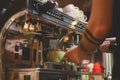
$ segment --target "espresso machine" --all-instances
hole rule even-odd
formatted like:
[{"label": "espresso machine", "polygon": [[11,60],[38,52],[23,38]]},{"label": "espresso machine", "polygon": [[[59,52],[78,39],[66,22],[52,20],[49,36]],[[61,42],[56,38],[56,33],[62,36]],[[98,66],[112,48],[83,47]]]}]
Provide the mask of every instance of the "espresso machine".
[{"label": "espresso machine", "polygon": [[[27,3],[27,9],[18,12],[9,18],[9,19],[4,25],[0,35],[0,80],[80,80],[80,75],[82,74],[75,69],[72,68],[75,67],[69,64],[66,64],[66,61],[58,62],[60,63],[49,61],[47,58],[48,52],[54,48],[59,48],[59,49],[64,51],[66,47],[67,48],[78,43],[81,37],[82,33],[86,26],[86,23],[80,21],[61,12],[56,9],[56,2],[53,0],[28,0]],[[69,39],[66,40],[66,35]]]}]

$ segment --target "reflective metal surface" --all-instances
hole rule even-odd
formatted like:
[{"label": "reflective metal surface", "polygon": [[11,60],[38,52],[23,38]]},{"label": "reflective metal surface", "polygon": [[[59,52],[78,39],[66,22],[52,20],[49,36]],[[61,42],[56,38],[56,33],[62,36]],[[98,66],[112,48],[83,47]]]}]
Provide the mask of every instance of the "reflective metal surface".
[{"label": "reflective metal surface", "polygon": [[[10,17],[3,27],[0,34],[0,80],[10,80],[34,80],[32,79],[36,80],[40,79],[38,77],[37,71],[40,75],[44,76],[45,76],[49,73],[55,72],[53,71],[48,72],[49,69],[54,70],[58,69],[61,70],[56,73],[61,73],[61,71],[62,71],[66,70],[64,65],[61,63],[55,64],[47,59],[47,54],[49,54],[49,51],[57,49],[64,51],[68,48],[74,45],[78,44],[82,34],[82,32],[85,28],[85,26],[86,24],[79,21],[73,18],[55,10],[55,9],[42,13],[35,14],[31,12],[31,7],[29,6],[28,10],[23,10],[17,13]],[[63,74],[61,74],[61,76],[58,75],[60,74],[51,74],[50,77],[52,76],[56,76],[56,79],[53,80],[67,80],[63,78],[63,77],[59,79],[59,77],[63,76]],[[41,70],[42,69],[46,69],[42,71],[46,73],[44,74],[40,74]],[[68,65],[65,67],[68,67],[70,71],[71,70],[70,67],[72,67]],[[58,68],[58,64],[62,66],[62,68]],[[74,22],[75,20],[75,24],[71,24]],[[54,14],[56,15],[51,15],[51,13]],[[30,1],[32,1],[31,0],[27,0]],[[51,63],[49,64],[48,64],[49,62]],[[48,78],[44,79],[47,80],[47,79]],[[29,4],[32,5],[34,4]],[[28,75],[30,76],[25,76]],[[50,11],[50,15],[49,13]]]},{"label": "reflective metal surface", "polygon": [[[10,68],[15,69],[15,68],[19,69],[21,68],[26,70],[26,68],[34,68],[38,67],[40,68],[44,68],[44,62],[48,61],[49,62],[46,57],[49,51],[50,50],[54,48],[59,48],[64,50],[64,44],[69,43],[74,43],[75,39],[73,34],[76,34],[71,29],[67,29],[58,25],[52,24],[47,22],[47,20],[44,21],[40,19],[42,18],[37,18],[29,14],[28,14],[27,10],[23,10],[13,15],[5,24],[1,32],[0,37],[0,74],[1,74],[0,76],[1,80],[3,80],[7,77],[6,75],[13,77],[8,74],[14,74],[10,72],[9,71]],[[64,38],[68,37],[68,39],[67,40]],[[57,45],[60,44],[60,46]],[[14,75],[16,73],[15,71]],[[9,79],[12,80],[14,79]],[[18,78],[17,80],[19,80]]]},{"label": "reflective metal surface", "polygon": [[[12,25],[14,21],[18,18],[26,14],[28,12],[25,10],[20,12],[19,12],[13,16],[7,21],[2,30],[0,34],[0,80],[3,80],[4,78],[5,71],[4,68],[4,64],[5,66],[6,62],[5,65],[3,61],[5,61],[3,56],[6,54],[4,54],[5,52],[5,47],[6,37],[9,31],[13,31],[14,30],[10,29],[11,23]],[[15,29],[13,33],[18,31],[16,30]]]}]

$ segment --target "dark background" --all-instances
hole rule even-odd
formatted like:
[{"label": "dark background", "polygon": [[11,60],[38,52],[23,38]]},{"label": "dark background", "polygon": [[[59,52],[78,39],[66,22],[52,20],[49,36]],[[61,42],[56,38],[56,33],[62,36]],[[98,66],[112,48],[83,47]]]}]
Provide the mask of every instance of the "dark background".
[{"label": "dark background", "polygon": [[2,28],[7,20],[13,15],[17,12],[26,8],[26,0],[0,0],[0,32]]}]

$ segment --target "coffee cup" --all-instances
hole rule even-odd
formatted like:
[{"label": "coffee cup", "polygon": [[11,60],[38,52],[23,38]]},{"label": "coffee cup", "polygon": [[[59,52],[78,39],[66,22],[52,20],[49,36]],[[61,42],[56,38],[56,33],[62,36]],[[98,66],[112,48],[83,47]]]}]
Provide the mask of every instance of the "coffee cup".
[{"label": "coffee cup", "polygon": [[68,5],[63,8],[63,12],[65,13],[70,12],[75,10],[75,6],[72,4],[70,4]]}]

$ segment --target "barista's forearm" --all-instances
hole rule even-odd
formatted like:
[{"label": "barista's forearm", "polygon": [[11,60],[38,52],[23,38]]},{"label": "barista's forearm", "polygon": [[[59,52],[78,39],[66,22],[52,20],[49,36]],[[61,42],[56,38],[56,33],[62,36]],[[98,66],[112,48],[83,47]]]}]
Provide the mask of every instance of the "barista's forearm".
[{"label": "barista's forearm", "polygon": [[111,24],[107,25],[100,25],[99,24],[95,25],[89,26],[89,24],[87,28],[95,38],[100,39],[105,39],[111,28]]},{"label": "barista's forearm", "polygon": [[111,28],[112,24],[112,13],[113,9],[112,11],[113,5],[113,0],[93,0],[92,5],[92,9],[90,19],[88,22],[87,26],[85,30],[79,45],[84,51],[90,52],[94,50],[95,48],[99,47],[100,43],[101,45],[102,43],[106,37]]},{"label": "barista's forearm", "polygon": [[92,6],[90,19],[88,23],[87,28],[94,36],[94,37],[102,39],[104,39],[110,30],[111,29],[112,21],[112,17],[113,13],[112,15],[113,11],[113,0],[92,0]]}]

